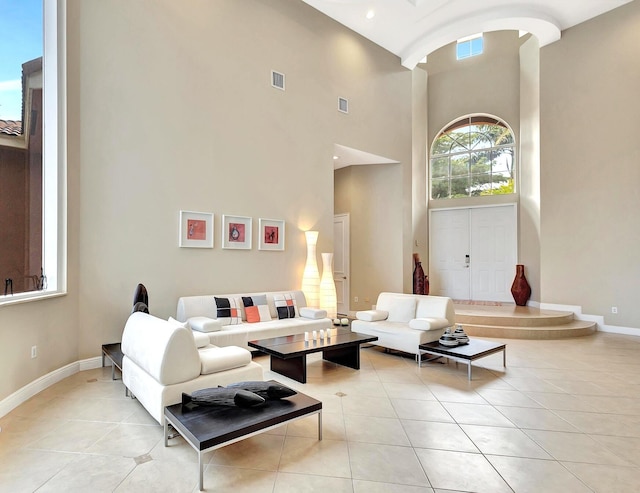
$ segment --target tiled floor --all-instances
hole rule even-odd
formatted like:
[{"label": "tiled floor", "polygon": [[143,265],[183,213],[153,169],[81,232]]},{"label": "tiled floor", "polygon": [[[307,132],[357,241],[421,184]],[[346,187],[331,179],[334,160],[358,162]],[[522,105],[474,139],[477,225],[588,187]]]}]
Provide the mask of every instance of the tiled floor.
[{"label": "tiled floor", "polygon": [[[430,363],[419,369],[413,360],[372,348],[363,349],[360,372],[321,361],[316,354],[309,362],[309,384],[299,384],[270,372],[266,355],[255,358],[265,367],[265,378],[273,378],[322,400],[324,440],[318,442],[315,416],[229,446],[209,454],[204,480],[207,491],[242,493],[329,491],[333,493],[522,492],[640,492],[640,338],[601,333],[584,338],[554,341],[507,340],[507,368],[503,369],[501,353],[480,360],[469,384],[465,365]],[[178,437],[165,449],[161,428],[136,401],[125,397],[121,381],[111,381],[110,368],[79,372],[41,393],[0,420],[0,492],[197,492],[197,454]]]}]

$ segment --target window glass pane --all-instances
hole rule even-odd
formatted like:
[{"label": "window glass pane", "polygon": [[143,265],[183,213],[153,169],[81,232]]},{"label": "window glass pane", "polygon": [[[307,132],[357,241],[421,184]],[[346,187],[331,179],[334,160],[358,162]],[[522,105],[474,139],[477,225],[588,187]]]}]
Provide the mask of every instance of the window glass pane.
[{"label": "window glass pane", "polygon": [[449,160],[448,156],[443,158],[436,158],[432,159],[431,164],[431,168],[432,178],[436,178],[447,177],[449,176]]},{"label": "window glass pane", "polygon": [[432,199],[438,199],[449,198],[449,178],[443,179],[436,179],[432,180]]},{"label": "window glass pane", "polygon": [[473,56],[478,55],[483,53],[483,37],[479,37],[472,40],[470,40],[470,56]]},{"label": "window glass pane", "polygon": [[469,196],[469,178],[470,177],[466,176],[461,178],[451,178],[451,198],[465,197]]},{"label": "window glass pane", "polygon": [[430,164],[431,168],[431,178],[432,198],[445,198],[445,180],[450,179],[448,186],[449,198],[456,197],[514,193],[515,138],[505,123],[487,115],[476,115],[461,119],[451,124],[434,142]]},{"label": "window glass pane", "polygon": [[469,166],[469,154],[465,153],[451,157],[451,175],[453,176],[468,175],[469,171],[468,164]]},{"label": "window glass pane", "polygon": [[471,43],[468,41],[464,41],[466,42],[457,43],[457,48],[456,55],[458,60],[471,56]]},{"label": "window glass pane", "polygon": [[[43,0],[5,0],[0,2],[0,30],[3,34],[3,40],[0,44],[0,198],[0,229],[3,233],[0,245],[0,277],[4,282],[4,289],[0,296],[45,289],[47,285],[43,259],[43,115]],[[12,132],[5,131],[10,127]]]}]

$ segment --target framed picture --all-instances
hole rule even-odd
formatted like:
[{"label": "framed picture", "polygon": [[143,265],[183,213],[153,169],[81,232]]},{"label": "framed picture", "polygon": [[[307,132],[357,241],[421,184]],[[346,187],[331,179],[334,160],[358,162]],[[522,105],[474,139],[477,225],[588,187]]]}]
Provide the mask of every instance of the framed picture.
[{"label": "framed picture", "polygon": [[213,228],[214,224],[214,217],[213,213],[186,211],[181,210],[180,213],[179,247],[204,248],[213,248],[214,234]]},{"label": "framed picture", "polygon": [[259,218],[259,250],[276,251],[284,251],[285,235],[285,222],[282,220],[278,220]]},{"label": "framed picture", "polygon": [[252,218],[240,216],[222,215],[222,249],[252,249]]}]

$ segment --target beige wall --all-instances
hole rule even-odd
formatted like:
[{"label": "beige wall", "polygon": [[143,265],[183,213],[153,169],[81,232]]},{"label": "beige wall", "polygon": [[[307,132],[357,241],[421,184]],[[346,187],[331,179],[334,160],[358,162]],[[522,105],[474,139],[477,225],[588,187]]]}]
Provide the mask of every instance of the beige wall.
[{"label": "beige wall", "polygon": [[[640,261],[638,257],[640,241],[640,149],[637,132],[637,119],[640,112],[640,99],[637,94],[640,86],[640,44],[637,39],[640,26],[640,2],[636,1],[564,32],[561,41],[542,48],[540,59],[541,87],[541,260],[542,300],[546,302],[582,305],[584,313],[604,315],[606,324],[640,328]],[[611,314],[611,306],[618,307],[618,315]]]},{"label": "beige wall", "polygon": [[[304,229],[320,230],[318,251],[333,251],[333,146],[336,142],[402,161],[395,172],[392,199],[401,202],[402,187],[411,181],[411,72],[401,66],[399,59],[297,0],[240,0],[192,1],[187,9],[179,2],[165,0],[122,2],[111,0],[68,0],[69,186],[69,294],[63,298],[0,308],[0,400],[40,376],[71,362],[100,355],[100,344],[119,340],[137,282],[145,283],[149,291],[151,312],[164,318],[174,314],[179,295],[298,288],[305,259]],[[215,249],[178,249],[178,214],[180,209],[215,212]],[[222,250],[219,227],[222,213],[253,217],[254,248],[250,251]],[[286,249],[284,253],[257,251],[257,222],[260,217],[286,220]],[[411,248],[399,225],[398,243],[391,248],[389,261],[394,287],[403,287],[402,252]],[[270,87],[271,69],[286,73],[286,92]],[[394,208],[394,221],[411,224],[410,207]],[[337,112],[337,96],[349,98],[350,114]],[[30,360],[30,346],[38,343],[39,358]]]}]

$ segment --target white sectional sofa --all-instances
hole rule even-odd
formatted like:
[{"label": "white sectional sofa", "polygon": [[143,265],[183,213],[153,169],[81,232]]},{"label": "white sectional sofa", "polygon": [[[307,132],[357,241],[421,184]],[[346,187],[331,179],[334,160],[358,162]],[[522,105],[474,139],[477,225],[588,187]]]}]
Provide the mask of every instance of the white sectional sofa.
[{"label": "white sectional sofa", "polygon": [[[180,322],[187,322],[194,331],[199,331],[207,334],[211,343],[217,346],[238,346],[249,350],[248,341],[296,334],[333,327],[332,322],[327,316],[326,311],[307,307],[304,294],[301,290],[288,291],[189,296],[179,298],[176,317]],[[246,306],[246,298],[251,298],[254,302],[262,300],[266,305],[260,309],[260,321],[250,321]],[[220,309],[215,298],[229,301],[230,310],[237,310],[237,317],[220,316]],[[292,318],[279,318],[279,309],[282,315],[282,303],[282,297],[289,298],[288,314]]]},{"label": "white sectional sofa", "polygon": [[262,366],[252,361],[251,353],[243,348],[233,346],[227,347],[214,347],[204,334],[195,333],[184,325],[174,321],[167,321],[142,312],[134,312],[128,318],[123,333],[121,347],[123,353],[122,378],[125,386],[160,424],[164,424],[164,407],[181,402],[182,392],[189,393],[201,389],[227,385],[233,382],[263,380]]},{"label": "white sectional sofa", "polygon": [[374,310],[360,311],[356,313],[356,319],[351,322],[351,331],[375,336],[379,338],[374,344],[387,348],[414,354],[419,364],[421,363],[421,352],[418,345],[438,340],[446,328],[454,325],[455,319],[455,313],[452,299],[445,297],[383,292],[378,297]]}]

